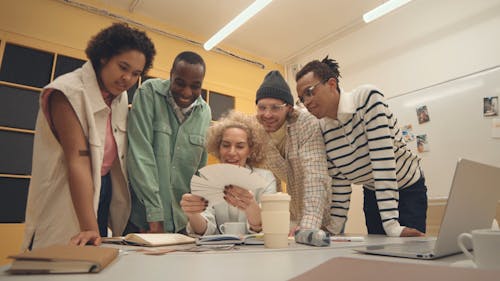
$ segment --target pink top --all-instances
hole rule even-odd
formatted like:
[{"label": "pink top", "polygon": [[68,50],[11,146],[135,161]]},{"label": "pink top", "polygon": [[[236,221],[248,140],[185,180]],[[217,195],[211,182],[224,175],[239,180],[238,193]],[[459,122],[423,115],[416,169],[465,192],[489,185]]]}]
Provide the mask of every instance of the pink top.
[{"label": "pink top", "polygon": [[[103,161],[101,169],[101,176],[106,175],[110,170],[112,165],[118,154],[117,150],[117,146],[113,135],[111,121],[111,111],[107,120],[105,141],[104,148],[104,154]],[[49,110],[48,102],[50,94],[54,93],[54,89],[48,89],[43,92],[41,103],[42,109],[47,120],[53,132],[55,131]],[[112,100],[115,99],[113,95],[102,90],[101,89],[101,93],[105,103],[110,107]]]}]

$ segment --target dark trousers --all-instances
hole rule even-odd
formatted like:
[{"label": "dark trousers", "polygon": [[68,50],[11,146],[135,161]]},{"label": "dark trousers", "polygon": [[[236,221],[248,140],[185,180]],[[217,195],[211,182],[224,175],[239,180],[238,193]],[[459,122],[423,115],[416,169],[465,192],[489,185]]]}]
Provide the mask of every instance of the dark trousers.
[{"label": "dark trousers", "polygon": [[[403,226],[414,228],[424,233],[426,230],[427,195],[427,189],[424,177],[422,177],[412,185],[399,191],[399,202],[398,206],[399,214],[399,223]],[[386,234],[383,227],[375,194],[375,191],[363,188],[364,198],[364,207],[363,207],[367,229],[369,234]]]},{"label": "dark trousers", "polygon": [[107,228],[108,226],[109,214],[110,204],[112,196],[112,185],[110,173],[109,173],[101,177],[101,188],[100,192],[98,209],[97,214],[97,219],[99,230],[100,235],[103,237],[107,237],[108,232]]}]

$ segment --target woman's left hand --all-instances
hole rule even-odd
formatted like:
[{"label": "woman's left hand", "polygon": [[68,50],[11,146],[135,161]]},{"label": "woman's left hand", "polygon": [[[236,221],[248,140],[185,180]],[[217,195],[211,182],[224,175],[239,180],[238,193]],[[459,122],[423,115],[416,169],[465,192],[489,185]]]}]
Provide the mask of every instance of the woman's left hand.
[{"label": "woman's left hand", "polygon": [[227,203],[244,211],[248,209],[259,205],[256,202],[252,192],[246,189],[233,185],[229,185],[225,186],[224,193],[224,198]]}]

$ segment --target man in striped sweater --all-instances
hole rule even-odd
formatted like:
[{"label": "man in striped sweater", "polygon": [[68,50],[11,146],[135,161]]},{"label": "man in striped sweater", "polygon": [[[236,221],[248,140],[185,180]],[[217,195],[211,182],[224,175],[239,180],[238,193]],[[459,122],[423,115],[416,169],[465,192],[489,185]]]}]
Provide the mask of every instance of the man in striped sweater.
[{"label": "man in striped sweater", "polygon": [[342,233],[347,217],[351,193],[351,184],[363,184],[364,200],[364,210],[368,234],[386,234],[390,236],[423,236],[425,231],[427,200],[425,181],[419,163],[419,158],[411,152],[403,140],[401,132],[397,126],[397,120],[384,101],[382,93],[374,87],[369,85],[362,86],[349,93],[340,91],[338,63],[327,57],[321,62],[317,60],[309,62],[296,75],[298,98],[308,110],[320,120],[320,125],[325,143],[329,174],[332,179],[332,191],[330,215],[333,221],[333,233]]}]

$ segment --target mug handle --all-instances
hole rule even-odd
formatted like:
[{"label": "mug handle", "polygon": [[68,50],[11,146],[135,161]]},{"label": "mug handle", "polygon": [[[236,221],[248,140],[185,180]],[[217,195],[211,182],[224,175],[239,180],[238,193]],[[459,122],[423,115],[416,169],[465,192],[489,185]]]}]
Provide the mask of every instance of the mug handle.
[{"label": "mug handle", "polygon": [[222,223],[219,227],[219,229],[221,233],[221,234],[225,234],[225,225],[223,224]]},{"label": "mug handle", "polygon": [[463,233],[459,235],[457,239],[458,245],[462,251],[467,257],[473,261],[474,261],[474,257],[471,253],[464,245],[464,242],[467,238],[472,244],[472,235],[468,233]]}]

